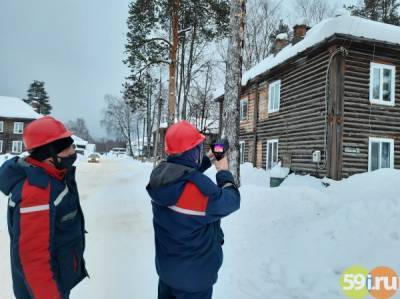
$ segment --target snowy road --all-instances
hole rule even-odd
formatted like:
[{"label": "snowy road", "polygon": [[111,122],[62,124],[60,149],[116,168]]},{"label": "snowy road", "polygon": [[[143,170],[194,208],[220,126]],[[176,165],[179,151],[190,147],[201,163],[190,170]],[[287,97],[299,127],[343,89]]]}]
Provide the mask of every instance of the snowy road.
[{"label": "snowy road", "polygon": [[[156,289],[148,286],[157,285],[157,276],[154,268],[153,231],[151,219],[151,206],[147,198],[144,188],[148,179],[143,174],[152,170],[149,164],[134,163],[130,160],[105,160],[98,164],[90,164],[84,163],[80,165],[77,179],[80,189],[82,205],[86,218],[86,227],[88,232],[86,258],[91,279],[86,280],[73,291],[71,298],[156,298]],[[147,171],[142,167],[148,167]]]}]

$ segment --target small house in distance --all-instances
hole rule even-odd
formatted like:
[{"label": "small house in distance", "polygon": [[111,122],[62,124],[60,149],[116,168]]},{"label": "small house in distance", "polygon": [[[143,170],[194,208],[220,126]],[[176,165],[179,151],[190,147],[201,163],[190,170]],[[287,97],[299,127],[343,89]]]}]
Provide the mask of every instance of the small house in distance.
[{"label": "small house in distance", "polygon": [[96,148],[95,144],[88,143],[90,142],[75,135],[72,136],[74,143],[76,147],[76,151],[78,154],[85,155],[89,155],[96,152]]},{"label": "small house in distance", "polygon": [[24,150],[23,138],[22,138],[24,130],[27,124],[43,116],[34,111],[32,107],[19,98],[0,96],[0,155],[8,153],[15,154],[21,154]]},{"label": "small house in distance", "polygon": [[[324,20],[310,29],[301,24],[294,27],[294,37],[293,41],[284,40],[285,36],[280,36],[280,45],[274,53],[243,75],[240,105],[240,142],[242,162],[252,162],[255,166],[270,169],[280,161],[284,167],[288,167],[295,172],[329,177],[337,180],[358,173],[370,171],[381,168],[400,168],[400,27],[352,16],[346,11],[340,10],[334,17]],[[216,99],[223,104],[223,95]]]}]

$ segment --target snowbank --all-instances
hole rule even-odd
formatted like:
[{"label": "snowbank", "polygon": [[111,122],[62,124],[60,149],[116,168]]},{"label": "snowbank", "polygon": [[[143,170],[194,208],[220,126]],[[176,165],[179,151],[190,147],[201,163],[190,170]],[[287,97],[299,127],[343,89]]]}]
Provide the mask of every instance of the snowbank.
[{"label": "snowbank", "polygon": [[320,180],[308,176],[304,177],[292,175],[278,188],[264,188],[245,185],[241,188],[242,200],[241,210],[223,221],[226,236],[225,261],[216,290],[216,298],[265,298],[272,295],[273,298],[343,298],[339,285],[339,279],[343,270],[355,264],[360,264],[370,269],[377,266],[384,265],[400,271],[400,260],[397,255],[400,244],[400,234],[398,230],[400,223],[400,171],[386,169],[370,173],[356,175],[340,182],[336,182],[327,188],[323,187]]},{"label": "snowbank", "polygon": [[282,179],[289,175],[290,169],[286,167],[282,167],[280,161],[279,164],[273,167],[270,171],[270,176],[276,178],[280,178]]}]

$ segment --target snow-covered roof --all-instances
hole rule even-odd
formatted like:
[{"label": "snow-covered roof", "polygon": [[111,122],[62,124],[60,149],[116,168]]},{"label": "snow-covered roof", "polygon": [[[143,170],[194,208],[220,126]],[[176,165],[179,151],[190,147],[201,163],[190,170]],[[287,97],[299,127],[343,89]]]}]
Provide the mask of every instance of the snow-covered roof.
[{"label": "snow-covered roof", "polygon": [[276,38],[278,40],[288,40],[288,34],[286,33],[281,33],[277,35]]},{"label": "snow-covered roof", "polygon": [[88,145],[88,141],[85,140],[75,135],[72,136],[72,137],[74,141],[75,144],[78,145],[84,146]]},{"label": "snow-covered roof", "polygon": [[261,62],[243,74],[242,81],[244,87],[248,81],[278,65],[293,57],[307,49],[312,47],[336,34],[341,34],[359,38],[363,38],[400,45],[400,27],[349,15],[349,12],[345,10],[339,10],[334,13],[335,17],[329,18],[322,21],[309,30],[305,35],[304,39],[295,44],[290,44],[275,55],[271,55],[267,57]]},{"label": "snow-covered roof", "polygon": [[221,86],[215,90],[214,94],[213,92],[214,98],[215,99],[216,99],[224,95],[225,91],[225,86],[223,85]]},{"label": "snow-covered roof", "polygon": [[22,100],[18,98],[0,96],[0,117],[9,118],[35,119],[41,118],[42,116],[33,110],[33,108]]}]

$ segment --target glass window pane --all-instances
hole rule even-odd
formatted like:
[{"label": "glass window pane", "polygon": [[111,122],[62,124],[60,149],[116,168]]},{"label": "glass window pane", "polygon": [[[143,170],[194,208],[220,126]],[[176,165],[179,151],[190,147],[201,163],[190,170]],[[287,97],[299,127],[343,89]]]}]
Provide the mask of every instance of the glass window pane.
[{"label": "glass window pane", "polygon": [[274,87],[272,87],[271,90],[270,98],[269,109],[272,110],[274,109]]},{"label": "glass window pane", "polygon": [[392,71],[389,69],[384,69],[383,72],[383,100],[386,101],[390,102],[391,100],[391,93],[392,75]]},{"label": "glass window pane", "polygon": [[280,84],[277,84],[277,89],[276,104],[277,104],[276,109],[279,109],[280,95]]},{"label": "glass window pane", "polygon": [[383,142],[382,145],[381,162],[381,168],[390,168],[390,143],[386,142]]},{"label": "glass window pane", "polygon": [[371,160],[371,171],[375,170],[379,168],[379,159],[380,155],[379,150],[380,144],[376,142],[372,142],[371,145],[371,154],[370,152]]},{"label": "glass window pane", "polygon": [[272,167],[271,168],[272,164],[272,143],[268,143],[268,152],[267,161],[268,169],[271,169]]},{"label": "glass window pane", "polygon": [[372,81],[373,87],[373,99],[380,99],[380,69],[378,68],[373,68],[373,83]]},{"label": "glass window pane", "polygon": [[271,110],[272,105],[271,107],[272,92],[272,89],[269,89],[268,102],[268,111]]},{"label": "glass window pane", "polygon": [[273,165],[277,165],[278,161],[278,144],[279,143],[275,142],[273,144]]}]

